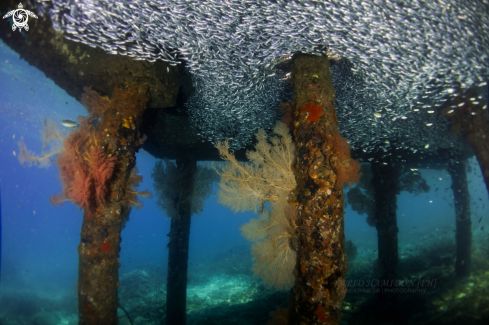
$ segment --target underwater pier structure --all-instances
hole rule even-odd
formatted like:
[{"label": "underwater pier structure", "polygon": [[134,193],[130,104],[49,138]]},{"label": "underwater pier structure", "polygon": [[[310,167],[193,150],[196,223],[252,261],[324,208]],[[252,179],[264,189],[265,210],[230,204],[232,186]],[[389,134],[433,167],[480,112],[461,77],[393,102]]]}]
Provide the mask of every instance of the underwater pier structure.
[{"label": "underwater pier structure", "polygon": [[177,169],[180,188],[180,193],[177,199],[179,201],[177,205],[178,215],[171,218],[171,226],[169,234],[168,255],[167,294],[166,309],[166,323],[170,325],[173,324],[186,324],[186,318],[187,277],[189,247],[190,229],[192,213],[191,200],[197,169],[196,160],[190,155],[183,155],[176,160]]},{"label": "underwater pier structure", "polygon": [[[7,24],[0,25],[0,36],[3,41],[72,96],[86,105],[89,117],[82,120],[80,129],[71,136],[71,145],[64,156],[58,162],[61,170],[92,170],[84,180],[69,178],[70,172],[64,182],[88,187],[81,194],[73,197],[68,186],[62,194],[84,209],[79,255],[78,297],[80,324],[117,324],[117,296],[120,241],[120,233],[133,205],[137,204],[137,193],[133,187],[138,178],[132,171],[135,165],[135,153],[142,147],[157,158],[175,159],[182,174],[182,183],[189,185],[182,193],[191,191],[197,160],[219,160],[219,154],[212,144],[201,140],[195,129],[191,128],[183,104],[186,97],[181,86],[192,87],[181,80],[185,70],[160,61],[153,62],[137,61],[125,56],[108,54],[102,50],[68,40],[52,29],[47,15],[30,21],[31,31],[20,37],[12,32]],[[469,103],[470,93],[453,105],[470,107],[447,114],[472,146],[473,152],[467,150],[455,156],[445,149],[429,154],[407,150],[379,154],[357,149],[351,151],[346,139],[341,137],[335,109],[335,91],[329,65],[334,61],[326,56],[295,54],[292,59],[291,81],[294,92],[293,104],[293,135],[297,151],[296,161],[293,166],[297,187],[291,202],[299,211],[299,235],[297,273],[289,314],[289,324],[340,324],[342,303],[347,291],[345,280],[348,264],[344,249],[343,186],[356,182],[359,176],[360,161],[371,166],[374,177],[376,226],[378,233],[378,254],[383,280],[396,278],[398,259],[396,195],[399,191],[399,172],[397,163],[417,168],[447,169],[452,178],[456,217],[456,276],[463,277],[470,273],[471,238],[470,199],[463,161],[475,154],[489,191],[489,132],[487,112],[481,105]],[[183,201],[179,211],[181,218],[173,218],[169,249],[168,295],[178,298],[167,300],[167,320],[171,325],[185,322],[185,294],[191,208]],[[380,312],[387,322],[395,311],[396,295],[379,295]],[[247,147],[234,152],[237,159],[245,161]],[[1,12],[17,4],[14,0],[0,4]],[[73,162],[75,156],[86,162],[80,167]]]},{"label": "underwater pier structure", "polygon": [[[84,210],[83,219],[78,250],[79,256],[78,289],[79,324],[117,324],[118,297],[117,292],[119,283],[118,276],[121,232],[129,217],[131,207],[138,204],[135,186],[139,181],[133,171],[135,164],[135,153],[140,145],[139,127],[148,99],[145,87],[127,85],[125,89],[115,88],[110,99],[101,97],[93,91],[87,91],[82,99],[91,115],[82,121],[79,130],[71,133],[65,140],[65,149],[60,155],[57,161],[65,188],[62,193]],[[85,159],[89,162],[92,175],[79,180],[84,168],[78,164]],[[93,122],[98,119],[101,121],[92,128]],[[74,192],[81,192],[72,195],[70,188],[75,188]],[[66,145],[73,142],[73,147]],[[63,170],[74,170],[67,173]]]},{"label": "underwater pier structure", "polygon": [[[55,204],[67,199],[77,203],[84,211],[79,248],[78,297],[79,323],[88,325],[99,324],[117,324],[118,297],[117,292],[119,284],[118,275],[121,231],[130,214],[131,207],[138,203],[136,191],[134,187],[139,183],[138,176],[132,173],[135,163],[135,153],[143,142],[139,127],[143,119],[143,112],[148,107],[174,107],[179,87],[179,74],[176,68],[162,62],[150,63],[135,61],[127,57],[107,54],[101,50],[66,40],[62,34],[53,30],[48,17],[30,21],[31,32],[22,37],[13,33],[7,23],[0,24],[0,36],[5,43],[20,54],[22,58],[42,71],[69,94],[84,104],[90,115],[81,120],[79,129],[65,139],[64,151],[58,160],[64,191],[52,200]],[[16,2],[10,1],[0,4],[2,12]],[[83,179],[75,175],[84,175]]]},{"label": "underwater pier structure", "polygon": [[359,163],[351,160],[348,147],[342,147],[334,105],[334,91],[328,58],[304,54],[296,54],[292,59],[292,83],[294,90],[294,133],[296,149],[296,161],[293,168],[297,184],[294,193],[298,214],[299,242],[298,246],[297,277],[293,292],[295,297],[289,311],[290,315],[289,324],[339,324],[341,317],[341,304],[346,294],[345,278],[347,271],[347,262],[344,250],[344,228],[343,185],[358,179]]},{"label": "underwater pier structure", "polygon": [[455,273],[456,277],[461,278],[467,277],[470,273],[471,264],[472,232],[472,228],[470,202],[470,196],[466,172],[466,161],[460,160],[455,163],[449,164],[447,169],[452,179],[452,188],[454,199],[455,211],[456,237],[456,256]]},{"label": "underwater pier structure", "polygon": [[[476,89],[470,88],[461,96],[456,98],[451,106],[443,111],[443,114],[449,118],[452,124],[454,131],[463,135],[470,145],[477,159],[489,194],[489,114],[487,110],[487,103],[475,101],[478,96]],[[454,106],[460,109],[453,109]]]},{"label": "underwater pier structure", "polygon": [[[399,230],[397,226],[397,196],[400,191],[400,166],[372,164],[372,183],[374,191],[374,200],[375,226],[377,230],[378,240],[378,267],[381,271],[379,277],[379,281],[388,281],[393,279],[397,279],[397,271],[399,260],[398,234]],[[384,322],[391,322],[396,320],[397,296],[395,293],[383,292],[378,292],[378,312],[379,318]]]}]

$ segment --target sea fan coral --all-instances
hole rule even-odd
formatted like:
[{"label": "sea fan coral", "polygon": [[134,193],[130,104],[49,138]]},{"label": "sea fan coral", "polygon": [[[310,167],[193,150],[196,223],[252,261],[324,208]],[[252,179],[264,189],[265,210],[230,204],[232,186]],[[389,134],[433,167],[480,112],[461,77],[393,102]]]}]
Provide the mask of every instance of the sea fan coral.
[{"label": "sea fan coral", "polygon": [[169,217],[178,217],[178,211],[177,202],[179,201],[180,189],[176,164],[166,159],[163,161],[157,161],[153,170],[152,175],[157,198],[157,204],[162,211]]},{"label": "sea fan coral", "polygon": [[139,197],[143,197],[152,198],[152,194],[149,190],[141,191],[142,192],[135,191],[144,178],[140,175],[139,176],[137,167],[134,167],[131,172],[125,197],[127,204],[136,207],[136,209],[140,209],[144,204],[140,201]]},{"label": "sea fan coral", "polygon": [[295,280],[294,273],[297,257],[296,246],[293,244],[298,235],[297,218],[297,209],[283,199],[278,202],[272,202],[269,208],[265,208],[258,219],[251,219],[249,223],[243,225],[240,229],[244,237],[248,239],[252,244],[252,253],[254,257],[254,263],[253,268],[254,274],[262,278],[266,287],[272,287],[279,290],[287,290],[292,288]]},{"label": "sea fan coral", "polygon": [[51,148],[50,152],[58,151],[62,148],[62,143],[65,137],[61,129],[59,129],[58,124],[53,120],[44,118],[43,123],[43,127],[41,131],[41,139],[43,143],[43,154],[50,153],[46,151],[49,144]]},{"label": "sea fan coral", "polygon": [[50,164],[49,157],[44,156],[40,157],[37,156],[32,152],[28,150],[23,140],[20,140],[18,143],[19,150],[18,155],[18,159],[21,165],[30,167],[34,165],[36,165],[40,167],[48,167]]},{"label": "sea fan coral", "polygon": [[257,143],[254,151],[248,151],[247,156],[251,163],[246,164],[240,164],[229,150],[228,142],[217,142],[216,147],[219,151],[222,159],[230,163],[215,169],[221,177],[219,185],[218,202],[231,208],[234,212],[251,211],[258,212],[266,201],[275,202],[282,197],[287,197],[295,186],[295,179],[292,170],[292,164],[295,148],[287,126],[279,121],[274,129],[275,136],[267,140],[264,130],[259,130],[256,135]]},{"label": "sea fan coral", "polygon": [[242,233],[252,244],[252,253],[254,257],[254,274],[262,278],[266,285],[281,290],[290,289],[294,282],[293,272],[296,262],[295,241],[298,235],[297,218],[297,209],[287,202],[296,184],[292,169],[292,163],[295,156],[295,148],[286,125],[280,122],[274,129],[275,136],[267,140],[265,132],[261,129],[256,135],[257,139],[256,150],[246,152],[250,163],[246,164],[240,164],[229,150],[227,143],[217,143],[217,147],[223,159],[229,162],[216,169],[221,178],[219,185],[218,199],[219,203],[228,206],[236,212],[243,211],[260,211],[258,219],[253,219],[241,228]]},{"label": "sea fan coral", "polygon": [[64,136],[61,130],[57,127],[57,123],[55,121],[48,119],[44,119],[43,123],[43,127],[41,131],[41,137],[43,144],[42,156],[37,156],[32,152],[28,150],[23,140],[18,142],[19,149],[18,160],[22,165],[44,167],[49,167],[54,156],[61,152]]},{"label": "sea fan coral", "polygon": [[193,189],[188,198],[182,198],[182,185],[180,173],[175,163],[168,160],[156,162],[152,175],[154,182],[154,186],[158,200],[157,204],[165,213],[169,217],[179,217],[178,205],[181,200],[189,199],[191,204],[191,214],[195,214],[200,215],[204,208],[204,202],[212,193],[212,188],[213,184],[217,179],[216,173],[211,169],[204,166],[198,166],[193,177],[194,181]]}]

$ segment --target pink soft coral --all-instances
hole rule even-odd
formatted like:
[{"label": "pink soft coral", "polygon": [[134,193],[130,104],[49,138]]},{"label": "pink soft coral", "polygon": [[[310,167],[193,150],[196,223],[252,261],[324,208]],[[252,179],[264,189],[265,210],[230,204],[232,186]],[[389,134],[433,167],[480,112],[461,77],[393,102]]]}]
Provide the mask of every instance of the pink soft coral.
[{"label": "pink soft coral", "polygon": [[106,203],[108,188],[106,184],[112,175],[114,170],[116,158],[114,157],[107,157],[104,152],[100,147],[91,147],[90,152],[90,160],[91,164],[90,169],[91,175],[94,181],[93,184],[95,188],[95,196],[96,200],[100,203]]},{"label": "pink soft coral", "polygon": [[62,181],[62,194],[55,195],[49,200],[54,204],[60,204],[65,201],[69,200],[76,204],[82,209],[91,212],[98,206],[106,203],[109,189],[108,181],[113,175],[116,159],[116,157],[108,157],[102,148],[97,146],[88,146],[86,128],[81,127],[78,131],[74,132],[67,137],[64,142],[64,150],[58,157],[57,161],[60,171],[60,177]]}]

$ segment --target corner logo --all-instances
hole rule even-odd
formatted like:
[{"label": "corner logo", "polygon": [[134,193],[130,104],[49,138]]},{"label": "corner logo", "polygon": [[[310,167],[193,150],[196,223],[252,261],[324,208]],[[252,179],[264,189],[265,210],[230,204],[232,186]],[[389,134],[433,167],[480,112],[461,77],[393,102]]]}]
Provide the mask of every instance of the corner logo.
[{"label": "corner logo", "polygon": [[12,16],[13,21],[12,30],[15,31],[18,27],[20,32],[21,31],[23,27],[27,32],[29,29],[29,27],[27,23],[28,21],[28,16],[30,16],[37,19],[39,17],[32,12],[28,10],[23,9],[23,7],[21,3],[19,3],[18,9],[13,10],[9,12],[3,16],[4,19],[9,17]]}]

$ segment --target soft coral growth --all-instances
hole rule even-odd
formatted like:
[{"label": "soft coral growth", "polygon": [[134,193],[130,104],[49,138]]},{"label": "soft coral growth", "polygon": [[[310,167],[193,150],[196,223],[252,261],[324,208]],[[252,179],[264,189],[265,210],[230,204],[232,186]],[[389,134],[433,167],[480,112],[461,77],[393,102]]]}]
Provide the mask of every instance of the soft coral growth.
[{"label": "soft coral growth", "polygon": [[71,190],[68,198],[79,205],[79,207],[85,210],[89,210],[93,203],[91,192],[92,192],[93,183],[92,178],[88,175],[81,169],[76,171],[73,183],[73,187]]},{"label": "soft coral growth", "polygon": [[62,131],[58,128],[58,124],[53,120],[44,118],[43,123],[43,127],[41,131],[41,139],[43,143],[43,154],[46,154],[46,149],[47,151],[48,144],[51,144],[51,151],[56,151],[61,149],[60,143],[61,144],[65,137]]},{"label": "soft coral growth", "polygon": [[93,176],[96,198],[96,200],[101,203],[105,203],[106,201],[108,189],[106,185],[107,182],[113,173],[116,159],[115,157],[107,157],[104,152],[102,148],[98,147],[91,147],[90,152],[91,169],[90,167],[92,178]]},{"label": "soft coral growth", "polygon": [[143,178],[140,174],[139,176],[137,167],[134,167],[131,172],[125,197],[126,202],[130,206],[132,205],[136,207],[136,209],[140,209],[145,204],[139,200],[138,196],[143,197],[152,198],[152,193],[148,190],[143,191],[139,192],[135,190],[143,179]]},{"label": "soft coral growth", "polygon": [[[32,152],[28,150],[23,140],[19,141],[19,150],[18,159],[21,164],[29,166],[49,167],[53,157],[61,152],[62,148],[62,142],[64,138],[62,131],[57,126],[56,122],[45,118],[43,122],[43,127],[41,131],[41,137],[43,144],[42,156],[37,156]],[[49,151],[47,149],[49,145]]]},{"label": "soft coral growth", "polygon": [[54,195],[50,198],[50,202],[54,205],[61,204],[65,201],[70,200],[78,205],[78,206],[83,209],[90,207],[89,198],[90,179],[87,178],[87,174],[82,163],[74,155],[74,151],[70,150],[66,150],[58,157],[57,161],[60,172],[59,176],[62,183],[62,193]]},{"label": "soft coral growth", "polygon": [[82,88],[86,92],[81,96],[81,101],[82,105],[84,105],[91,116],[102,117],[104,113],[110,106],[110,99],[106,96],[101,96],[95,91],[87,87]]},{"label": "soft coral growth", "polygon": [[83,209],[87,211],[92,211],[98,206],[106,203],[109,187],[108,181],[112,177],[115,166],[116,158],[107,156],[102,148],[91,143],[89,137],[89,129],[86,123],[82,123],[79,130],[73,132],[64,140],[64,150],[59,156],[57,160],[60,171],[60,177],[62,181],[62,194],[55,195],[50,198],[51,204],[60,204],[68,199]]},{"label": "soft coral growth", "polygon": [[333,131],[332,137],[332,144],[333,150],[337,158],[336,170],[337,174],[337,182],[341,185],[345,184],[350,185],[359,181],[361,174],[359,171],[361,166],[358,160],[351,159],[350,152],[350,147],[346,139],[340,136],[338,129],[337,131]]}]

